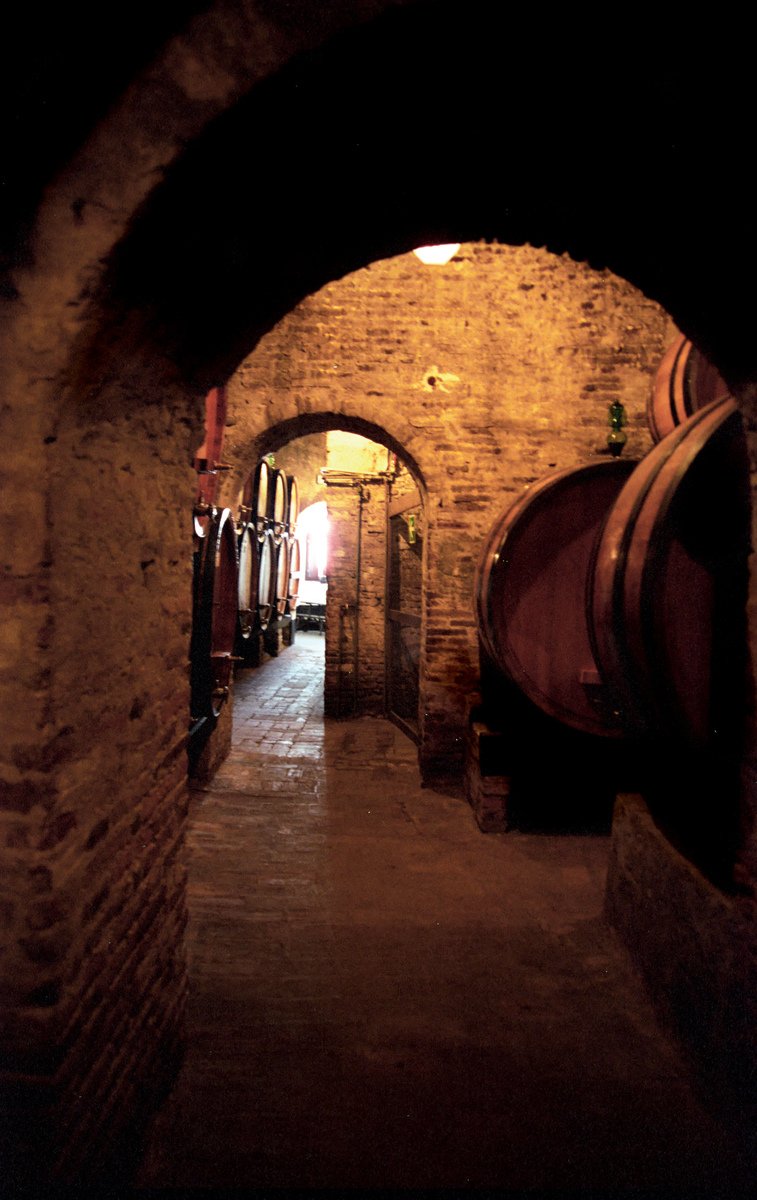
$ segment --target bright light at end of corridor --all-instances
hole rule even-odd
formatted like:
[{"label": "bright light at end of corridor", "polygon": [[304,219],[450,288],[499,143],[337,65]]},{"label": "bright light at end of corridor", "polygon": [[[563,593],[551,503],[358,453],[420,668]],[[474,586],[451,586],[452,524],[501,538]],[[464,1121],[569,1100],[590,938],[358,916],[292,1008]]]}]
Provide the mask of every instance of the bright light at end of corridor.
[{"label": "bright light at end of corridor", "polygon": [[329,526],[326,501],[319,501],[305,508],[300,514],[298,525],[298,535],[304,542],[306,549],[306,579],[323,579],[327,573],[328,536]]}]

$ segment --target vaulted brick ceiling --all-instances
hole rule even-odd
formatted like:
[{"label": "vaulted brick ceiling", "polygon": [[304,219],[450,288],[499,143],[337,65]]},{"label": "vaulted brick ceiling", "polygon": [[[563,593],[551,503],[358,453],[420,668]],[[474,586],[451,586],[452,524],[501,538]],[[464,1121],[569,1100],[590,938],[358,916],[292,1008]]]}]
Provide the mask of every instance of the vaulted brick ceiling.
[{"label": "vaulted brick ceiling", "polygon": [[[618,272],[664,305],[680,325],[729,368],[732,379],[757,374],[751,336],[755,315],[745,282],[756,268],[749,199],[739,191],[748,82],[733,62],[733,32],[726,57],[709,27],[700,33],[693,23],[669,36],[640,22],[617,35],[575,18],[512,13],[474,2],[397,4],[383,17],[333,39],[255,88],[188,148],[138,219],[107,284],[108,302],[117,313],[137,307],[183,370],[205,384],[232,369],[265,330],[307,292],[373,259],[430,240],[487,238],[546,246]],[[83,8],[67,24],[41,22],[45,117],[27,81],[20,90],[31,102],[16,109],[15,142],[35,165],[24,185],[29,191],[76,144],[137,66],[201,4],[176,1],[156,14],[141,4],[130,8],[117,39],[93,26],[97,45],[88,59],[83,52],[85,24],[98,15]],[[8,86],[25,79],[22,63],[32,61],[39,78],[40,48],[27,21],[29,60],[21,54]],[[306,6],[274,4],[257,9],[303,22]],[[38,155],[30,154],[26,133],[37,137]],[[61,46],[71,53],[64,69]]]}]

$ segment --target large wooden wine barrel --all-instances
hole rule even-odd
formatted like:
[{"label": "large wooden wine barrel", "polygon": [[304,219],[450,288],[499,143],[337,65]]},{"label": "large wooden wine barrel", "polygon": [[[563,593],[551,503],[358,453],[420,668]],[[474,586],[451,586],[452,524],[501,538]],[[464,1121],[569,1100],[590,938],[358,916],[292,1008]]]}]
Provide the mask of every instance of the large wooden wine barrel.
[{"label": "large wooden wine barrel", "polygon": [[267,525],[269,507],[270,479],[271,472],[266,459],[261,459],[248,477],[243,487],[240,508],[240,524],[244,525],[249,523],[254,526],[258,539],[262,541]]},{"label": "large wooden wine barrel", "polygon": [[586,583],[590,561],[603,520],[634,468],[632,461],[608,460],[553,474],[533,485],[495,523],[485,543],[479,563],[476,586],[480,638],[491,659],[542,711],[583,732],[617,737],[622,731],[612,707],[607,703],[591,647],[586,611]]},{"label": "large wooden wine barrel", "polygon": [[231,677],[237,621],[238,591],[237,537],[230,509],[212,510],[208,517],[204,536],[197,539],[195,558],[192,631],[190,655],[191,661],[191,714],[194,721],[202,717],[217,717],[227,696]]},{"label": "large wooden wine barrel", "polygon": [[291,538],[294,534],[296,528],[299,515],[299,491],[296,477],[292,475],[287,475],[286,478],[288,495],[287,506],[287,532]]},{"label": "large wooden wine barrel", "polygon": [[296,536],[290,536],[289,543],[289,578],[287,610],[291,615],[295,615],[297,607],[301,581],[301,565],[302,559],[300,541]]},{"label": "large wooden wine barrel", "polygon": [[288,497],[287,476],[283,470],[274,470],[272,480],[272,484],[269,494],[268,520],[273,534],[274,543],[278,546],[286,532],[288,520]]},{"label": "large wooden wine barrel", "polygon": [[242,529],[238,542],[239,562],[238,604],[240,630],[243,638],[248,639],[259,624],[258,597],[259,547],[255,525],[247,524]]},{"label": "large wooden wine barrel", "polygon": [[290,560],[290,542],[288,537],[283,537],[276,550],[276,570],[275,593],[275,603],[278,614],[282,617],[286,613],[289,594]]},{"label": "large wooden wine barrel", "polygon": [[268,626],[275,608],[275,592],[276,576],[275,547],[271,531],[266,531],[260,544],[260,550],[258,580],[258,613],[260,628],[264,631]]},{"label": "large wooden wine barrel", "polygon": [[743,621],[749,524],[748,471],[743,427],[734,401],[716,401],[696,413],[655,446],[629,479],[610,512],[598,546],[589,587],[590,629],[595,656],[628,731],[643,737],[670,738],[699,747],[709,744],[739,689],[744,649],[738,644]]},{"label": "large wooden wine barrel", "polygon": [[697,411],[715,401],[728,399],[729,394],[728,387],[716,368],[692,342],[682,334],[669,348],[664,355],[656,374],[648,405],[647,413],[650,430],[655,441],[659,441]]}]

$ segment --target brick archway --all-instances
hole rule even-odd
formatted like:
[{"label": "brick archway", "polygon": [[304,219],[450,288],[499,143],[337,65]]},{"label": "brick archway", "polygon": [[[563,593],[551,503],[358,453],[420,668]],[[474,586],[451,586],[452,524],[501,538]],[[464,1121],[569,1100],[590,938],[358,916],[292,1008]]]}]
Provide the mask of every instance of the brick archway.
[{"label": "brick archway", "polygon": [[[411,707],[411,737],[420,742],[424,719],[422,662],[425,658],[425,642],[428,547],[425,480],[418,464],[388,426],[348,413],[304,412],[261,430],[243,424],[232,400],[228,450],[236,469],[226,478],[223,502],[234,508],[239,486],[262,456],[273,452],[277,466],[296,476],[301,497],[319,498],[327,508],[331,534],[327,587],[319,601],[325,605],[326,665],[324,676],[324,712],[329,716],[383,715],[392,711],[397,671],[392,671],[391,639],[397,640],[396,619],[389,604],[389,563],[397,561],[388,554],[388,537],[398,529],[390,514],[390,503],[397,507],[398,496],[409,497],[419,505],[413,543],[414,586],[412,689],[403,694],[403,704]],[[319,471],[320,487],[299,472]],[[219,732],[224,743],[232,740],[228,722]],[[331,433],[351,435],[332,440]]]},{"label": "brick archway", "polygon": [[[581,34],[557,29],[553,40],[535,39],[528,21],[443,3],[400,6],[292,60],[214,119],[175,162],[138,212],[107,278],[108,300],[118,319],[150,295],[149,321],[177,365],[204,385],[230,372],[268,329],[304,295],[358,267],[424,242],[481,238],[545,247],[618,274],[664,306],[737,385],[756,372],[748,347],[753,306],[742,281],[752,268],[750,239],[738,204],[723,194],[716,167],[724,160],[723,128],[733,129],[732,96],[711,88],[702,111],[688,90],[693,112],[682,114],[675,84],[687,71],[664,45],[646,47],[643,87],[634,47],[613,61],[614,83],[603,103],[598,103],[594,78],[576,69],[569,49]],[[681,204],[681,160],[702,162],[702,170]],[[544,85],[547,105],[531,102],[532,89]],[[466,37],[468,54],[448,49]],[[670,122],[675,123],[676,139],[671,149]],[[502,45],[511,50],[503,70]]]},{"label": "brick archway", "polygon": [[224,487],[223,494],[227,499],[233,496],[238,488],[239,480],[264,452],[278,450],[290,442],[313,433],[323,433],[336,430],[357,434],[366,439],[387,447],[404,462],[421,488],[425,488],[423,472],[415,459],[395,433],[383,425],[356,415],[324,411],[310,411],[283,420],[262,430],[251,429],[240,437],[233,426],[227,438],[227,445],[233,449],[233,456],[237,465]]},{"label": "brick archway", "polygon": [[[706,97],[691,96],[682,53],[671,85],[666,47],[618,64],[607,88],[586,70],[581,40],[494,18],[489,5],[367,3],[354,30],[341,4],[321,5],[316,25],[298,21],[309,4],[278,20],[230,0],[212,7],[162,50],[107,112],[87,110],[73,144],[42,173],[37,221],[4,289],[3,418],[16,453],[3,498],[11,606],[3,678],[11,748],[4,764],[8,860],[8,1004],[12,1014],[9,1061],[14,1089],[21,1082],[27,1164],[73,1176],[87,1159],[95,1164],[145,1099],[150,1103],[179,1041],[184,988],[181,936],[183,923],[184,723],[190,583],[182,496],[191,494],[190,462],[204,390],[229,373],[283,313],[326,281],[420,241],[477,238],[543,245],[612,269],[664,305],[749,400],[757,391],[752,282],[757,273],[750,198],[721,183],[743,156],[730,118],[738,98],[711,72]],[[704,164],[699,184],[680,199],[682,171],[693,157]]]}]

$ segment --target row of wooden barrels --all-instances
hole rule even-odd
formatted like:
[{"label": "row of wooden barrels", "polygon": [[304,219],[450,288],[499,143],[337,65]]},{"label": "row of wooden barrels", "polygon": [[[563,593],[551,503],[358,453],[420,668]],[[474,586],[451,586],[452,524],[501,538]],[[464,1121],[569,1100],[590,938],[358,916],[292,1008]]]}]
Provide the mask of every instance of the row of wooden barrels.
[{"label": "row of wooden barrels", "polygon": [[485,542],[478,567],[476,591],[480,640],[489,660],[542,711],[581,732],[612,738],[672,738],[702,747],[713,742],[739,675],[739,629],[749,537],[748,465],[745,438],[736,403],[724,394],[722,381],[683,338],[662,359],[649,409],[655,446],[641,461],[601,461],[550,475],[534,484],[495,522]]},{"label": "row of wooden barrels", "polygon": [[275,469],[263,458],[246,479],[240,499],[237,519],[231,509],[208,506],[195,512],[194,525],[195,540],[193,594],[193,618],[190,657],[192,721],[218,716],[228,695],[234,663],[245,657],[245,644],[277,619],[296,613],[301,573],[300,544],[295,532],[299,513],[299,493],[296,477]]},{"label": "row of wooden barrels", "polygon": [[[486,540],[478,569],[477,596],[480,638],[492,661],[542,710],[579,730],[608,737],[668,731],[698,742],[708,741],[719,720],[720,696],[733,674],[723,662],[733,657],[729,631],[738,628],[739,588],[749,538],[746,451],[739,415],[720,375],[683,335],[663,357],[647,411],[655,447],[641,462],[613,460],[558,473],[538,482],[496,522]],[[195,517],[195,570],[192,648],[192,717],[217,715],[227,694],[236,650],[277,616],[295,612],[300,578],[297,481],[262,459],[244,482],[237,521],[229,509],[209,508]]]}]

